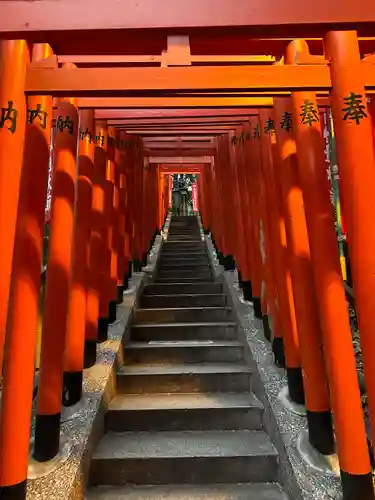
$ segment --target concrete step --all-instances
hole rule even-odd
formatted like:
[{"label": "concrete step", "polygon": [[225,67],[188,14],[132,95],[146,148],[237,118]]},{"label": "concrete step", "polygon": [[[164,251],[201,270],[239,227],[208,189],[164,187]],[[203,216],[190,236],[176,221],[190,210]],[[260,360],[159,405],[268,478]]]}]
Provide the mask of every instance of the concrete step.
[{"label": "concrete step", "polygon": [[91,488],[86,492],[85,500],[289,500],[277,483],[246,483],[244,484],[222,484],[200,485],[156,485],[134,486],[130,485],[124,486],[99,486]]},{"label": "concrete step", "polygon": [[171,242],[172,241],[192,241],[199,240],[200,234],[193,235],[191,234],[174,234],[169,232],[168,235],[167,241]]},{"label": "concrete step", "polygon": [[236,326],[236,322],[232,321],[226,321],[222,322],[169,323],[136,324],[131,326],[130,338],[134,341],[140,341],[147,342],[152,341],[203,340],[237,340]]},{"label": "concrete step", "polygon": [[238,341],[188,341],[185,340],[181,341],[156,341],[147,343],[145,342],[131,342],[126,345],[124,351],[125,364],[144,363],[148,364],[175,363],[190,363],[221,362],[237,362],[244,359],[244,349],[242,344]]},{"label": "concrete step", "polygon": [[167,239],[164,243],[162,248],[163,250],[168,249],[173,249],[178,251],[182,249],[195,247],[201,249],[205,249],[206,251],[206,245],[205,241],[200,238],[195,238],[197,239],[191,239],[188,241],[175,241]]},{"label": "concrete step", "polygon": [[166,255],[161,254],[160,259],[160,264],[181,265],[188,265],[192,264],[201,265],[203,264],[210,265],[210,260],[208,256],[204,253],[201,255],[196,255],[194,258],[190,255],[181,257],[179,254],[174,254]]},{"label": "concrete step", "polygon": [[143,309],[139,309],[135,310],[133,319],[135,324],[136,323],[140,324],[149,323],[187,322],[206,322],[227,321],[232,319],[232,311],[231,307],[186,307],[184,308],[165,308]]},{"label": "concrete step", "polygon": [[144,296],[148,296],[150,295],[154,296],[161,295],[185,295],[183,294],[191,295],[199,293],[202,294],[221,294],[223,289],[222,284],[218,283],[210,282],[212,283],[201,283],[197,284],[191,283],[160,284],[151,284],[146,286],[143,290]]},{"label": "concrete step", "polygon": [[207,282],[211,280],[213,281],[213,277],[212,275],[208,277],[207,276],[185,277],[156,277],[155,282],[158,283],[190,283]]},{"label": "concrete step", "polygon": [[211,269],[206,267],[196,270],[159,270],[157,273],[157,279],[161,279],[165,278],[178,280],[180,278],[193,278],[191,279],[202,278],[208,280],[212,279],[213,275]]},{"label": "concrete step", "polygon": [[106,430],[119,432],[132,431],[166,431],[189,430],[261,430],[262,424],[263,406],[253,393],[221,393],[201,394],[147,394],[127,395],[119,394],[110,402],[108,411],[106,415]]},{"label": "concrete step", "polygon": [[205,246],[189,247],[178,248],[174,247],[167,247],[164,245],[161,251],[161,256],[164,257],[174,256],[175,257],[192,257],[197,255],[200,256],[207,256],[207,252]]},{"label": "concrete step", "polygon": [[129,483],[142,484],[193,484],[255,482],[268,482],[277,480],[278,455],[274,447],[265,433],[261,431],[245,431],[204,431],[112,433],[106,434],[100,442],[92,458],[90,474],[91,484],[112,484],[117,485]]},{"label": "concrete step", "polygon": [[122,366],[117,375],[117,391],[126,394],[146,394],[162,393],[225,392],[248,392],[250,387],[251,371],[247,365],[236,363],[187,363],[185,364],[155,365],[151,364],[133,365]]},{"label": "concrete step", "polygon": [[202,270],[210,270],[210,263],[207,257],[206,262],[200,262],[194,261],[186,262],[184,258],[179,262],[172,262],[166,259],[161,261],[159,265],[159,271],[172,270],[176,271],[185,270],[201,271]]},{"label": "concrete step", "polygon": [[227,296],[224,294],[176,294],[177,295],[168,294],[166,295],[146,295],[140,298],[140,304],[141,308],[161,308],[165,307],[169,308],[174,307],[201,307],[205,306],[209,307],[216,306],[225,306],[227,303]]}]

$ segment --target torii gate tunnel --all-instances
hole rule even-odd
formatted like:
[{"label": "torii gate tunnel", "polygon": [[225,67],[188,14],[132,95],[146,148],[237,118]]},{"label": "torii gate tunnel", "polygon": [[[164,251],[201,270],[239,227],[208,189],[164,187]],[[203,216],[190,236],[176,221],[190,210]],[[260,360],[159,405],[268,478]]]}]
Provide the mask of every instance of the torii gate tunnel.
[{"label": "torii gate tunnel", "polygon": [[274,358],[281,364],[284,353],[290,400],[306,406],[310,444],[322,455],[330,455],[337,445],[344,499],[374,499],[369,451],[359,389],[336,228],[325,155],[324,117],[332,116],[339,178],[340,223],[345,229],[361,342],[372,433],[375,442],[375,195],[375,3],[369,1],[279,0],[164,0],[156,10],[153,0],[127,2],[90,0],[24,1],[0,1],[0,362],[3,378],[0,418],[0,499],[25,499],[26,493],[46,203],[48,183],[52,186],[49,237],[33,459],[43,463],[58,455],[62,405],[72,405],[81,400],[84,359],[95,363],[97,343],[107,339],[107,331],[132,271],[141,271],[153,242],[163,226],[169,208],[172,173],[197,173],[200,216],[206,233],[211,233],[221,264],[239,271],[245,299],[252,298],[257,318],[272,317]]}]

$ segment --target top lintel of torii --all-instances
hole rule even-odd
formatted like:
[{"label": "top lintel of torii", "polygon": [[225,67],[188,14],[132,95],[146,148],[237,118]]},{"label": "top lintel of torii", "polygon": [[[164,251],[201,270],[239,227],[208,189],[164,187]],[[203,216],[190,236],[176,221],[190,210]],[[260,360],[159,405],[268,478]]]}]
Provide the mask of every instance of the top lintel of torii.
[{"label": "top lintel of torii", "polygon": [[[179,31],[189,35],[195,29],[203,28],[208,37],[208,30],[234,33],[238,31],[248,38],[284,36],[291,37],[323,36],[324,32],[331,29],[357,29],[361,36],[372,36],[375,25],[375,2],[367,0],[306,0],[302,1],[286,0],[162,0],[157,8],[155,0],[129,0],[125,1],[113,0],[31,0],[0,0],[0,38],[16,36],[44,42],[47,31],[54,37],[64,37],[68,40],[73,31],[83,31],[97,34],[103,30],[103,39],[123,30],[150,30]],[[81,44],[86,44],[81,37]],[[126,45],[126,37],[122,42]]]}]

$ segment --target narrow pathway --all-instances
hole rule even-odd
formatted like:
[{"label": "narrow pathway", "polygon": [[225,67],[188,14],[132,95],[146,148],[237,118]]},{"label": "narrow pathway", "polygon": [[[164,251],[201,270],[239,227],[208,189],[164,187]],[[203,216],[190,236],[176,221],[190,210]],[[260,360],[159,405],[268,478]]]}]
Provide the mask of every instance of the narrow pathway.
[{"label": "narrow pathway", "polygon": [[117,394],[110,404],[106,419],[106,432],[96,450],[91,463],[90,478],[91,486],[86,494],[87,500],[189,500],[287,500],[277,483],[278,456],[268,437],[262,429],[263,408],[259,400],[250,391],[251,372],[244,362],[244,350],[237,338],[236,325],[221,284],[215,281],[205,243],[201,239],[197,219],[193,217],[173,217],[167,241],[162,248],[159,268],[154,283],[148,285],[145,289],[131,329],[131,342],[126,345],[124,355],[125,362],[118,374]]}]

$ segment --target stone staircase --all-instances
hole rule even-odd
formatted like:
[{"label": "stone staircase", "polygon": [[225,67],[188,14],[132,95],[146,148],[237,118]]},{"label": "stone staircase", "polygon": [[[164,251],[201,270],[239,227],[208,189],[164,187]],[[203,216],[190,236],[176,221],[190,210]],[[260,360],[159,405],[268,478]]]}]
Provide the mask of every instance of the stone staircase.
[{"label": "stone staircase", "polygon": [[236,336],[236,323],[221,284],[215,281],[205,245],[201,237],[196,217],[173,217],[167,239],[162,248],[158,271],[154,282],[145,287],[131,330],[131,340],[124,348],[125,363],[118,372],[117,394],[111,402],[106,417],[106,433],[100,441],[91,461],[90,486],[86,493],[86,500],[189,500],[288,500],[277,482],[278,472],[278,454],[262,428],[263,406],[250,390],[251,371],[244,361],[244,349]]}]

